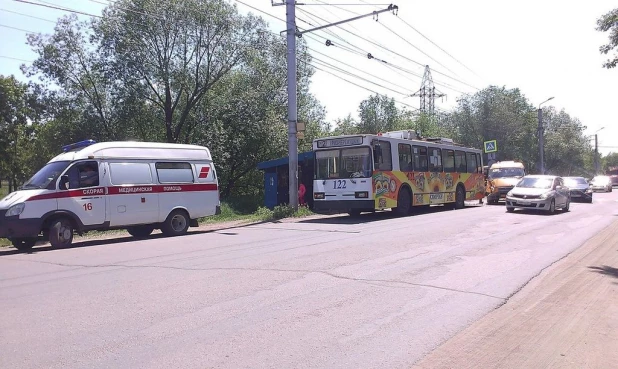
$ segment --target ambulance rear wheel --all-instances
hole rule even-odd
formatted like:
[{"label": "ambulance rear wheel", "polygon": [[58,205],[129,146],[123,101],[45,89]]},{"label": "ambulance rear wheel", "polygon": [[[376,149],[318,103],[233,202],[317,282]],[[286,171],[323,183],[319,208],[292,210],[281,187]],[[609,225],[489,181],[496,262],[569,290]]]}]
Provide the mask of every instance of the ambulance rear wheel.
[{"label": "ambulance rear wheel", "polygon": [[22,238],[18,238],[16,239],[12,239],[11,241],[14,247],[19,250],[22,251],[27,251],[31,250],[34,246],[36,242],[36,239]]},{"label": "ambulance rear wheel", "polygon": [[127,232],[132,236],[135,238],[143,238],[148,237],[154,230],[154,226],[142,225],[140,226],[136,226],[127,228]]},{"label": "ambulance rear wheel", "polygon": [[166,236],[176,236],[185,234],[188,230],[190,221],[187,213],[183,210],[173,210],[168,216],[161,228],[162,233]]},{"label": "ambulance rear wheel", "polygon": [[74,234],[73,229],[73,225],[71,221],[65,218],[61,218],[56,220],[52,221],[49,231],[49,241],[52,247],[56,248],[60,248],[69,247],[72,243],[73,238]]}]

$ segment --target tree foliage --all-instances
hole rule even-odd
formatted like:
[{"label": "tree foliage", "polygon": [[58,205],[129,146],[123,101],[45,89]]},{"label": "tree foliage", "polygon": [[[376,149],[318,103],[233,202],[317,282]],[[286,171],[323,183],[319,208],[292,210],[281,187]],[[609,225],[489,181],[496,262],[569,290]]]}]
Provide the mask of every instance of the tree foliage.
[{"label": "tree foliage", "polygon": [[[609,42],[606,44],[601,46],[599,50],[602,54],[606,55],[618,48],[618,8],[617,8],[601,16],[597,21],[597,31],[605,32],[609,32]],[[614,52],[610,57],[602,66],[609,69],[614,68],[618,65],[618,53]]]}]

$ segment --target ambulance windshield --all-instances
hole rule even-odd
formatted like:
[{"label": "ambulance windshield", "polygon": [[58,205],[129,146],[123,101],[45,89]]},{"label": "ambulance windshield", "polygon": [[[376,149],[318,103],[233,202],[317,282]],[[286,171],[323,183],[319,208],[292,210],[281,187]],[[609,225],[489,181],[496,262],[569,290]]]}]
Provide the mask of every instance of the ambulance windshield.
[{"label": "ambulance windshield", "polygon": [[58,161],[49,163],[42,168],[23,185],[20,189],[37,189],[46,188],[51,182],[55,181],[62,172],[67,168],[70,163],[69,161]]}]

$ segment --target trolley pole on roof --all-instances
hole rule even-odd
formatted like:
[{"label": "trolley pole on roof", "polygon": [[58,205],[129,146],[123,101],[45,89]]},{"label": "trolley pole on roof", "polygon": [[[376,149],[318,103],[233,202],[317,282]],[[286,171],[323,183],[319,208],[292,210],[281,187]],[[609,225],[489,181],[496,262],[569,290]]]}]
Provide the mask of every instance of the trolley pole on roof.
[{"label": "trolley pole on roof", "polygon": [[372,12],[367,14],[306,30],[302,31],[297,31],[295,11],[296,0],[285,0],[279,4],[271,0],[272,6],[281,5],[286,5],[287,58],[287,75],[288,115],[288,138],[289,160],[289,206],[296,210],[298,209],[298,149],[297,126],[297,71],[296,48],[296,37],[302,37],[302,34],[333,26],[371,16],[377,21],[379,13],[390,11],[397,15],[398,7],[391,4],[385,9]]}]

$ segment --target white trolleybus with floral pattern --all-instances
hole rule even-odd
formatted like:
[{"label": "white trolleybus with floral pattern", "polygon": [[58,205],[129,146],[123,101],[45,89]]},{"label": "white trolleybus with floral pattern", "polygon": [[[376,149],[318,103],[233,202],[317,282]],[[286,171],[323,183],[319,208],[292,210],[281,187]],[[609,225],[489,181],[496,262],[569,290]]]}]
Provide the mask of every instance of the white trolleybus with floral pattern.
[{"label": "white trolleybus with floral pattern", "polygon": [[485,191],[481,150],[462,146],[447,138],[419,138],[413,131],[396,131],[379,134],[363,134],[321,138],[313,141],[313,149],[315,153],[315,174],[313,186],[314,211],[320,213],[346,212],[352,215],[379,210],[391,209],[399,215],[408,215],[413,207],[443,204],[457,209],[465,207],[465,201],[483,199]]}]

